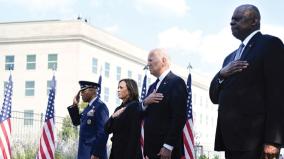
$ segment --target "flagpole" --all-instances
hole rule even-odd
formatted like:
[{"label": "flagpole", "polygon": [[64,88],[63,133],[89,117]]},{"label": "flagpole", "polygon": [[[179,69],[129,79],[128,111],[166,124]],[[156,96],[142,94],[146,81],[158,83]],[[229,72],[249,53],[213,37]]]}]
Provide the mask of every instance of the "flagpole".
[{"label": "flagpole", "polygon": [[189,63],[187,67],[187,68],[189,71],[190,74],[191,72],[192,66],[190,62]]},{"label": "flagpole", "polygon": [[11,77],[12,68],[10,67],[9,67],[9,72]]},{"label": "flagpole", "polygon": [[[55,65],[53,65],[53,76],[51,82],[50,88],[48,96],[48,102],[44,119],[44,122],[42,128],[42,133],[40,139],[38,151],[35,159],[48,158],[54,159],[55,157],[56,140],[55,115],[55,92],[56,88],[55,71]],[[48,150],[46,151],[42,151],[44,148]],[[47,138],[45,136],[51,136]]]},{"label": "flagpole", "polygon": [[100,66],[99,76],[100,75],[101,77],[102,73],[102,66]]},{"label": "flagpole", "polygon": [[56,69],[55,66],[56,68],[55,63],[52,68],[53,77],[54,76],[55,76]]},{"label": "flagpole", "polygon": [[196,153],[194,147],[195,147],[194,143],[193,126],[192,101],[192,92],[191,85],[192,87],[191,73],[192,65],[189,63],[187,67],[187,68],[189,71],[188,77],[186,82],[188,95],[187,100],[187,112],[186,110],[187,115],[187,119],[185,125],[183,129],[183,138],[184,150],[183,159],[196,159]]},{"label": "flagpole", "polygon": [[147,65],[145,65],[143,69],[145,71],[145,75],[147,75],[147,71],[149,70],[149,66]]},{"label": "flagpole", "polygon": [[149,65],[145,65],[143,69],[144,70],[148,70],[149,69]]},{"label": "flagpole", "polygon": [[[143,80],[142,88],[141,93],[140,100],[143,101],[146,96],[147,78],[147,71],[149,70],[149,66],[147,65],[145,65],[143,69],[145,72],[145,74]],[[142,154],[142,159],[147,159],[144,156],[144,119],[142,119],[141,124],[140,139],[140,146]]]}]

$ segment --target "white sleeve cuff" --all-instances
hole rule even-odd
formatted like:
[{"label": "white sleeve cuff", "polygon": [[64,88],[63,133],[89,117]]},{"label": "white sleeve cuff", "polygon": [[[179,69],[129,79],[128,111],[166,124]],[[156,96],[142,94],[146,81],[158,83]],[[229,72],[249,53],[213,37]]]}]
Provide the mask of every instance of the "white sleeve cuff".
[{"label": "white sleeve cuff", "polygon": [[144,106],[143,100],[141,103],[142,109],[144,112],[146,110],[147,106],[147,105]]},{"label": "white sleeve cuff", "polygon": [[163,144],[163,148],[164,147],[169,150],[172,151],[173,150],[173,146],[167,144]]}]

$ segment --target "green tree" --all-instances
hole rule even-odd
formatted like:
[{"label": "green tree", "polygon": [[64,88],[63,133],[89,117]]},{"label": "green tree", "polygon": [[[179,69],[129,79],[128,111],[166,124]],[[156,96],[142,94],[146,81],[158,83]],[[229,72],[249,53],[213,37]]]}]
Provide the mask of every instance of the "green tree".
[{"label": "green tree", "polygon": [[207,159],[209,158],[205,155],[202,155],[198,158],[201,159]]},{"label": "green tree", "polygon": [[218,155],[214,155],[213,159],[220,159]]},{"label": "green tree", "polygon": [[74,127],[72,123],[71,118],[68,116],[66,116],[63,120],[62,127],[61,132],[60,130],[59,137],[64,141],[68,141],[70,139],[74,140],[75,138],[75,141],[78,137],[78,131],[77,127]]},{"label": "green tree", "polygon": [[55,154],[55,158],[58,159],[72,159],[76,158],[77,153],[78,141],[78,135],[79,135],[77,127],[73,126],[71,119],[68,114],[64,119],[63,118],[61,130],[58,134],[57,147]]}]

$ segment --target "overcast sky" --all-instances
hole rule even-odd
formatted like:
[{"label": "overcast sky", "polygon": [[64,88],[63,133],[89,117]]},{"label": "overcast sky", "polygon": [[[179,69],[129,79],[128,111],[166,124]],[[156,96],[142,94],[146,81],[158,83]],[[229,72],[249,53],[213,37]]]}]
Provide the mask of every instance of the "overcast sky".
[{"label": "overcast sky", "polygon": [[229,23],[234,10],[238,5],[248,3],[256,5],[259,9],[262,17],[261,24],[261,31],[265,34],[269,33],[278,36],[284,41],[284,0],[184,0],[0,0],[0,22],[46,20],[54,19],[65,20],[75,19],[79,16],[87,19],[89,23],[96,27],[111,33],[117,37],[141,48],[147,51],[157,47],[162,47],[167,49],[172,59],[173,63],[186,67],[190,61],[195,70],[211,76],[219,70],[222,64],[224,57],[238,47],[240,42],[234,38],[231,34]]}]

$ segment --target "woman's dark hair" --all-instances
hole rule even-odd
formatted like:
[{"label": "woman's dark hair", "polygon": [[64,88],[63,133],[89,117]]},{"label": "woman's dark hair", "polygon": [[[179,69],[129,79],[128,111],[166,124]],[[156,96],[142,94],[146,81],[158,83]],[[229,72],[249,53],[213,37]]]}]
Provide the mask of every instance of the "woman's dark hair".
[{"label": "woman's dark hair", "polygon": [[119,83],[123,81],[126,83],[127,90],[129,91],[129,97],[128,101],[136,100],[140,100],[139,99],[138,87],[136,81],[132,79],[127,78],[125,79],[121,79],[119,82]]}]

